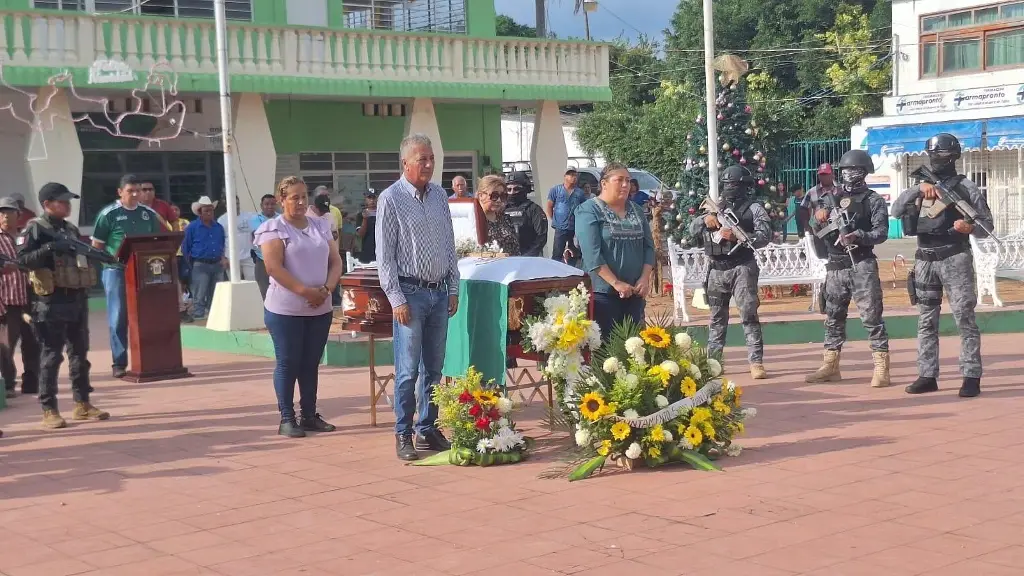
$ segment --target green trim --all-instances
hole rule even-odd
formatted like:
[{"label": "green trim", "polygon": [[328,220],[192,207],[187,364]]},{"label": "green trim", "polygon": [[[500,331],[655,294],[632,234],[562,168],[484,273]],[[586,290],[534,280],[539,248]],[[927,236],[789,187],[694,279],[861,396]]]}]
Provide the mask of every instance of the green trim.
[{"label": "green trim", "polygon": [[497,36],[496,31],[496,20],[497,14],[493,0],[466,0],[466,31],[468,36],[480,38],[494,38]]}]

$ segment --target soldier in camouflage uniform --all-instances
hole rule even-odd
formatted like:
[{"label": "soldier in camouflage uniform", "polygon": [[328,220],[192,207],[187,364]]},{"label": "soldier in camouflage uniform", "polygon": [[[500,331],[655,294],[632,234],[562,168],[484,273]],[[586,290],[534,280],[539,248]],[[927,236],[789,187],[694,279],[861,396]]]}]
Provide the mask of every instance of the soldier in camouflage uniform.
[{"label": "soldier in camouflage uniform", "polygon": [[[864,150],[850,150],[839,161],[840,185],[834,193],[826,193],[817,199],[811,223],[815,235],[813,239],[820,257],[827,258],[824,290],[825,334],[823,363],[819,369],[805,378],[808,383],[840,381],[842,377],[839,366],[842,347],[846,341],[846,325],[851,299],[855,302],[863,325],[869,335],[874,368],[871,384],[874,388],[890,386],[888,337],[883,318],[883,302],[878,264],[872,248],[888,239],[888,211],[885,200],[866,185],[865,178],[875,170],[870,156]],[[829,228],[829,219],[836,210],[851,222],[845,230],[833,230],[822,238],[816,234]]]},{"label": "soldier in camouflage uniform", "polygon": [[907,236],[916,235],[918,247],[912,276],[908,278],[908,289],[919,310],[918,335],[918,378],[906,388],[906,393],[915,394],[937,391],[939,340],[938,331],[942,296],[945,289],[961,339],[959,365],[963,378],[959,397],[973,397],[979,395],[982,372],[981,340],[975,314],[977,300],[974,264],[968,236],[984,237],[989,234],[982,228],[992,229],[992,216],[986,200],[975,183],[957,173],[955,162],[961,155],[961,145],[953,135],[942,133],[931,138],[926,145],[930,167],[936,177],[970,203],[979,215],[976,221],[970,224],[953,206],[942,207],[934,184],[923,182],[904,191],[893,204],[892,215],[901,218]]},{"label": "soldier in camouflage uniform", "polygon": [[[709,355],[720,356],[725,343],[729,319],[730,299],[735,296],[745,336],[752,379],[768,378],[763,363],[763,337],[758,315],[759,302],[758,289],[759,269],[753,249],[767,246],[772,236],[770,219],[764,207],[748,196],[753,179],[745,168],[737,165],[725,169],[722,178],[723,202],[692,222],[690,232],[704,247],[709,259],[709,270],[705,288],[711,312],[708,346]],[[731,210],[739,220],[739,225],[749,238],[749,244],[738,244],[735,232],[721,225],[724,210]]]}]

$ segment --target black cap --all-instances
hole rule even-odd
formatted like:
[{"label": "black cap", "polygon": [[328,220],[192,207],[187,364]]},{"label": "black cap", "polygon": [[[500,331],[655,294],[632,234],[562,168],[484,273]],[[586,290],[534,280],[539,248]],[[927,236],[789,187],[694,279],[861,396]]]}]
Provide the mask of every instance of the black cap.
[{"label": "black cap", "polygon": [[47,201],[61,201],[81,198],[80,196],[70,191],[65,185],[59,183],[51,182],[42,186],[39,191],[38,196],[40,205]]}]

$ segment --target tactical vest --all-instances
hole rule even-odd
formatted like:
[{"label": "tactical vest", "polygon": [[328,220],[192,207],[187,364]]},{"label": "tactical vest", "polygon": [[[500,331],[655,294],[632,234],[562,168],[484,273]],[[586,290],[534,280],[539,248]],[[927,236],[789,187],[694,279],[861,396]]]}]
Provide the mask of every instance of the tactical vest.
[{"label": "tactical vest", "polygon": [[[954,223],[963,218],[956,208],[949,206],[945,209],[935,218],[928,217],[928,210],[931,201],[919,198],[915,206],[914,214],[907,214],[911,217],[916,217],[915,225],[912,230],[917,237],[920,246],[929,248],[968,243],[969,239],[968,235],[958,234],[951,232]],[[959,177],[953,187],[963,198],[971,198],[968,192],[961,184],[962,177]]]},{"label": "tactical vest", "polygon": [[[703,241],[706,254],[711,258],[717,260],[729,259],[734,260],[745,260],[753,257],[753,250],[748,246],[742,246],[730,255],[730,253],[736,245],[735,241],[724,240],[720,243],[716,243],[713,238],[715,231],[706,230],[703,234]],[[754,202],[748,199],[736,207],[731,207],[739,220],[739,226],[751,237],[754,233],[754,221],[751,206]]]},{"label": "tactical vest", "polygon": [[[40,296],[50,296],[56,288],[75,290],[87,290],[96,285],[98,279],[96,271],[84,258],[73,254],[53,253],[53,269],[42,269],[30,271],[29,279],[35,293]],[[79,237],[79,231],[72,223],[66,223],[65,233],[76,239]],[[33,220],[38,226],[53,230],[51,223],[45,217],[40,217]],[[85,267],[80,267],[80,263]]]},{"label": "tactical vest", "polygon": [[[844,210],[853,217],[853,230],[872,231],[871,215],[867,199],[870,189],[865,190],[849,195],[838,197],[834,195],[823,197],[819,207],[830,211],[834,207]],[[839,258],[848,257],[849,254],[841,243],[837,244],[840,232],[834,231],[824,238],[812,237],[819,255],[826,255],[830,258]],[[859,246],[854,250],[855,258],[859,261],[873,256],[873,248],[869,246]]]}]

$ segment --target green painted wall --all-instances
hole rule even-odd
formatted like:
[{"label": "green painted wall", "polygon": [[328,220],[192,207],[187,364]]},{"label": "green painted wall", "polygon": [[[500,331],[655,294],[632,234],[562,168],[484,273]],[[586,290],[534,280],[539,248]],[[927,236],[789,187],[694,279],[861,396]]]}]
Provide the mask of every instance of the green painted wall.
[{"label": "green painted wall", "polygon": [[254,24],[287,26],[286,0],[251,0]]},{"label": "green painted wall", "polygon": [[467,35],[474,37],[480,37],[489,38],[496,37],[496,11],[493,0],[466,0],[466,5]]},{"label": "green painted wall", "polygon": [[[374,151],[389,152],[396,151],[405,132],[406,117],[372,117],[363,115],[361,102],[273,100],[266,105],[268,119],[277,154],[291,154],[309,151]],[[484,170],[483,157],[489,155],[491,164],[500,167],[501,151],[500,120],[500,107],[496,105],[436,103],[435,111],[444,148],[453,151],[476,151],[479,168]]]},{"label": "green painted wall", "polygon": [[32,0],[0,0],[0,9],[5,10],[19,11],[31,9],[32,4]]}]

